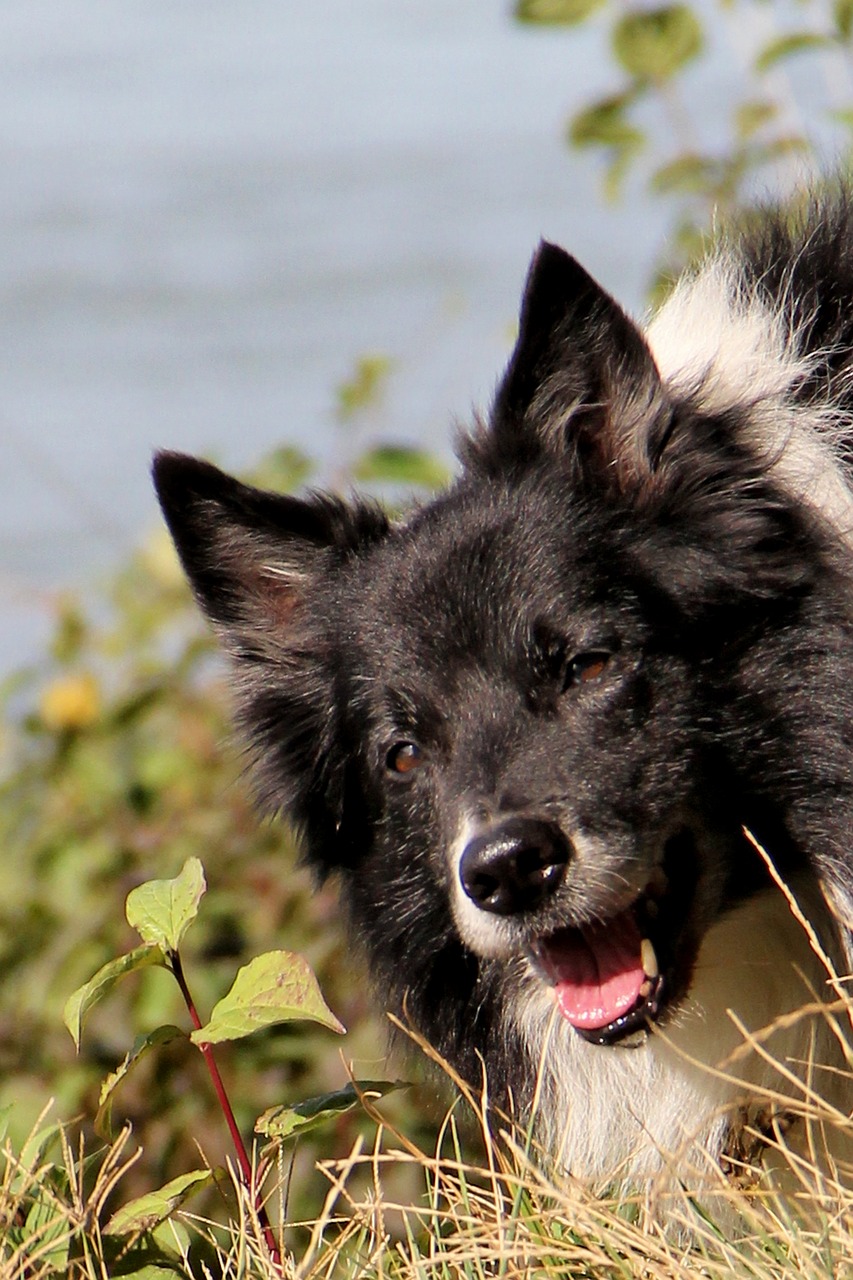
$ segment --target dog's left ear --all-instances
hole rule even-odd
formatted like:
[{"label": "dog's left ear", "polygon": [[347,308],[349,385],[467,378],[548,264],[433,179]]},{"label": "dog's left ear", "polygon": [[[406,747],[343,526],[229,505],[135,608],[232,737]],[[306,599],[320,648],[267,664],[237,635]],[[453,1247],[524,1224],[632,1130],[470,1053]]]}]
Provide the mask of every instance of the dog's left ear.
[{"label": "dog's left ear", "polygon": [[517,342],[496,396],[488,428],[462,447],[464,462],[491,470],[505,470],[547,454],[585,462],[624,490],[643,482],[650,470],[646,440],[654,435],[654,420],[665,410],[664,395],[655,362],[640,330],[613,299],[568,253],[544,241],[532,260],[522,301]]}]

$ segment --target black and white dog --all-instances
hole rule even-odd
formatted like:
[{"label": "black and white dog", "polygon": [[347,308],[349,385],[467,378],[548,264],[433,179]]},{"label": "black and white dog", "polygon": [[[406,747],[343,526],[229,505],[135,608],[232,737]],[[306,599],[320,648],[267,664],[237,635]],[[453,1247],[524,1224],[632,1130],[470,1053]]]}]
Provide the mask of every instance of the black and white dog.
[{"label": "black and white dog", "polygon": [[[685,278],[642,331],[569,255],[545,243],[535,255],[523,299],[519,337],[489,416],[460,442],[461,474],[448,491],[396,521],[368,502],[262,493],[195,459],[164,452],[156,461],[157,490],[189,579],[231,656],[240,722],[252,749],[263,801],[291,817],[318,874],[335,873],[383,1006],[405,1015],[464,1076],[522,1114],[536,1104],[541,1132],[565,1169],[596,1181],[641,1178],[675,1161],[724,1159],[764,1090],[799,1078],[849,1113],[853,1098],[844,1016],[784,1019],[807,1001],[837,1001],[850,968],[853,898],[853,205],[842,196],[812,203],[798,220],[768,213]],[[751,1033],[781,1019],[772,1036],[721,1074],[710,1071]],[[770,866],[743,833],[746,827],[770,854]]]}]

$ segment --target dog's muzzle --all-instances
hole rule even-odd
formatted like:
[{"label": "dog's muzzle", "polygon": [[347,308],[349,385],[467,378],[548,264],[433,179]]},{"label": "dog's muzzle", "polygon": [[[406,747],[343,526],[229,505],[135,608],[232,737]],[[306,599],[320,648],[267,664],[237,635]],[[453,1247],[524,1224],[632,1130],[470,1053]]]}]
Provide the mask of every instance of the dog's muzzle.
[{"label": "dog's muzzle", "polygon": [[[696,941],[688,925],[699,874],[694,834],[686,827],[666,839],[660,863],[652,867],[646,885],[621,904],[610,905],[601,914],[578,917],[563,900],[576,850],[558,825],[542,818],[515,815],[480,831],[465,844],[458,865],[459,885],[475,912],[463,913],[464,937],[482,957],[512,954],[515,948],[525,954],[533,971],[552,988],[558,1010],[581,1037],[599,1045],[627,1042],[657,1020],[666,1005],[687,987],[695,958]],[[500,954],[494,941],[507,943],[509,950]]]},{"label": "dog's muzzle", "polygon": [[471,840],[464,850],[459,865],[460,880],[465,893],[481,910],[502,916],[515,915],[532,911],[544,904],[562,885],[571,853],[568,841],[557,826],[538,819],[517,817],[508,820]]}]

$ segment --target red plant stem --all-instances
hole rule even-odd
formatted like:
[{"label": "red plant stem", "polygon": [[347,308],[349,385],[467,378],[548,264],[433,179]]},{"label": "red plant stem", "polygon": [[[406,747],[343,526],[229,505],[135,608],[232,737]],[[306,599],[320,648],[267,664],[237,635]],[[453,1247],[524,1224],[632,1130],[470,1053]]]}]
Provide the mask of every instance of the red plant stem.
[{"label": "red plant stem", "polygon": [[[282,1256],[271,1224],[259,1191],[254,1185],[251,1162],[241,1135],[214,1056],[212,1045],[204,1041],[196,1043],[203,1056],[221,1109],[224,1115],[236,1153],[243,1181],[254,1197],[255,1208],[272,1261],[283,1275]],[[166,958],[179,987],[195,1030],[200,1030],[203,1025],[197,1011],[186,981],[178,951],[169,951]]]}]

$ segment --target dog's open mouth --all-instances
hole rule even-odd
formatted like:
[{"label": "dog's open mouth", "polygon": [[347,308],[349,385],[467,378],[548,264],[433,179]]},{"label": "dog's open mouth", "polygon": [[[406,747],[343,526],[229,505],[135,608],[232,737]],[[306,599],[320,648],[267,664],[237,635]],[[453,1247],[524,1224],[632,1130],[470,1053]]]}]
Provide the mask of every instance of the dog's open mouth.
[{"label": "dog's open mouth", "polygon": [[629,908],[612,919],[574,928],[566,928],[536,941],[534,955],[539,967],[553,985],[560,1012],[577,1031],[596,1043],[611,1043],[642,1028],[658,1015],[664,983],[654,945],[650,939],[642,936],[634,908]]},{"label": "dog's open mouth", "polygon": [[686,990],[695,956],[687,924],[699,874],[691,837],[685,831],[668,842],[665,860],[644,892],[630,906],[611,917],[561,929],[535,940],[530,951],[531,962],[552,986],[560,1013],[581,1036],[595,1044],[613,1044],[649,1026],[668,1003]]}]

